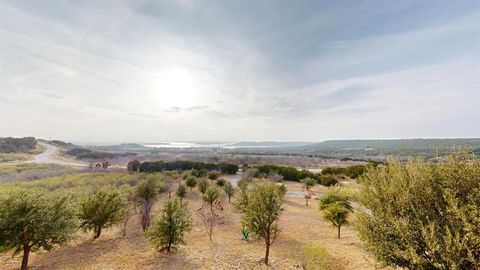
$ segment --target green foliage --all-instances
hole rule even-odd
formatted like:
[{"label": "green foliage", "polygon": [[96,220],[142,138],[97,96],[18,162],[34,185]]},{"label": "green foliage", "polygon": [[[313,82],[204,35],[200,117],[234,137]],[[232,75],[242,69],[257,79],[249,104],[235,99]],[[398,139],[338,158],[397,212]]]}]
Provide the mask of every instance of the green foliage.
[{"label": "green foliage", "polygon": [[146,235],[152,245],[157,249],[170,251],[172,246],[176,246],[185,243],[184,238],[185,233],[191,230],[192,226],[191,215],[185,203],[183,203],[176,199],[166,201],[163,207],[161,218],[157,219],[151,227],[146,231]]},{"label": "green foliage", "polygon": [[262,165],[260,166],[256,166],[257,173],[256,177],[257,177],[261,174],[265,175],[265,176],[275,172],[279,174],[283,177],[284,180],[290,181],[294,181],[299,182],[300,180],[309,177],[314,178],[318,177],[315,174],[309,171],[305,170],[297,170],[296,168],[292,167],[285,166],[269,165]]},{"label": "green foliage", "polygon": [[472,155],[466,153],[458,152],[435,163],[427,162],[421,159],[413,159],[404,164],[391,159],[386,166],[380,166],[367,172],[361,179],[362,187],[360,197],[363,211],[357,216],[357,224],[361,239],[378,260],[390,265],[412,269],[480,269],[480,163],[474,160]]},{"label": "green foliage", "polygon": [[156,177],[149,177],[139,184],[136,188],[136,197],[140,200],[141,206],[140,212],[141,214],[141,224],[144,231],[150,226],[151,220],[151,210],[153,206],[154,202],[156,198],[160,192],[160,185]]},{"label": "green foliage", "polygon": [[216,184],[217,186],[221,188],[225,185],[226,181],[225,179],[221,178],[219,179],[217,179]]},{"label": "green foliage", "polygon": [[224,190],[228,197],[228,198],[229,204],[231,199],[231,198],[234,194],[236,190],[231,183],[232,182],[227,181],[223,187]]},{"label": "green foliage", "polygon": [[309,270],[326,270],[330,269],[329,265],[327,261],[329,256],[327,249],[321,246],[317,245],[308,244],[303,247],[304,256],[304,261],[302,265],[304,269]]},{"label": "green foliage", "polygon": [[283,210],[282,206],[284,199],[278,189],[278,185],[270,182],[262,182],[264,181],[255,183],[250,191],[247,191],[248,197],[248,202],[242,207],[243,213],[241,220],[243,227],[254,233],[265,241],[266,248],[265,257],[265,264],[268,265],[268,261],[270,245],[272,245],[277,237],[280,231],[278,224],[279,217]]},{"label": "green foliage", "polygon": [[318,182],[315,179],[307,177],[307,178],[302,179],[301,182],[303,183],[306,190],[308,191]]},{"label": "green foliage", "polygon": [[346,167],[327,167],[322,170],[322,175],[344,175],[352,179],[355,179],[364,174],[367,170],[369,166],[376,166],[377,164],[376,163],[372,165],[357,165]]},{"label": "green foliage", "polygon": [[24,153],[29,152],[33,150],[35,150],[37,143],[36,139],[33,137],[16,138],[10,137],[6,137],[4,138],[0,138],[0,153]]},{"label": "green foliage", "polygon": [[319,184],[325,186],[333,186],[338,184],[338,181],[335,176],[331,175],[319,175],[317,178],[318,185]]},{"label": "green foliage", "polygon": [[1,195],[0,200],[0,250],[8,250],[13,249],[16,254],[23,251],[22,269],[27,269],[28,259],[30,251],[34,252],[40,249],[50,250],[66,242],[71,238],[76,226],[74,211],[70,206],[66,197],[52,197],[50,198],[43,194],[23,189],[17,189]]},{"label": "green foliage", "polygon": [[138,172],[140,170],[141,162],[137,160],[132,160],[134,161],[130,161],[127,165],[127,170],[130,172]]},{"label": "green foliage", "polygon": [[350,203],[350,201],[352,198],[353,194],[351,190],[350,189],[339,186],[335,186],[335,187],[330,188],[325,194],[318,199],[319,203],[319,207],[321,211],[333,204],[338,204],[342,206],[350,211],[352,211],[352,207]]},{"label": "green foliage", "polygon": [[327,221],[331,222],[332,225],[337,228],[337,236],[340,240],[340,232],[341,226],[342,226],[348,223],[347,219],[349,214],[351,210],[342,205],[340,202],[336,202],[330,204],[323,209],[323,213],[322,217]]},{"label": "green foliage", "polygon": [[217,179],[217,178],[221,176],[221,173],[218,171],[212,171],[210,172],[209,172],[207,176],[208,178],[209,179],[213,181]]},{"label": "green foliage", "polygon": [[238,194],[237,199],[234,204],[235,209],[240,210],[238,211],[244,212],[244,211],[248,205],[249,196],[248,181],[244,179],[243,179],[239,181],[238,186]]},{"label": "green foliage", "polygon": [[200,179],[198,182],[197,186],[198,186],[199,191],[203,194],[204,194],[209,186],[209,184],[207,180],[205,179]]},{"label": "green foliage", "polygon": [[239,170],[239,166],[235,164],[223,163],[207,163],[191,161],[177,160],[178,161],[167,162],[161,161],[147,162],[143,162],[140,167],[140,172],[155,172],[180,170],[181,171],[192,170],[192,175],[199,177],[203,176],[203,170],[210,171],[216,170],[226,174],[234,174]]},{"label": "green foliage", "polygon": [[220,194],[218,189],[217,188],[212,186],[213,187],[208,187],[204,194],[203,194],[202,198],[205,202],[209,204],[211,208],[213,207],[213,203],[218,199],[219,195]]},{"label": "green foliage", "polygon": [[192,176],[187,176],[185,182],[186,180],[186,184],[190,189],[191,191],[197,184],[198,179],[196,177]]},{"label": "green foliage", "polygon": [[180,184],[177,189],[175,194],[180,198],[180,202],[181,201],[185,198],[187,197],[187,188],[184,184]]},{"label": "green foliage", "polygon": [[94,239],[98,238],[101,234],[102,229],[110,227],[120,222],[126,213],[126,201],[122,194],[117,190],[103,190],[86,198],[80,205],[80,209],[79,218],[81,222],[80,226],[84,231],[90,230],[94,230]]}]

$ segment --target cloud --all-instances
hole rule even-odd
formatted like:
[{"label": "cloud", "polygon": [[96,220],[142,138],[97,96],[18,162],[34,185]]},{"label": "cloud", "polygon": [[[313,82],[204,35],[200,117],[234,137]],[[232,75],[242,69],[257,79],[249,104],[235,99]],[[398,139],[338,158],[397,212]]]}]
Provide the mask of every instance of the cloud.
[{"label": "cloud", "polygon": [[[461,3],[437,1],[373,3],[325,2],[321,1],[298,4],[286,2],[260,2],[122,1],[74,2],[7,0],[0,4],[0,133],[13,136],[51,136],[70,140],[93,141],[121,140],[140,141],[197,140],[319,140],[327,138],[376,137],[446,137],[479,136],[480,111],[479,50],[478,5],[474,0]],[[170,69],[180,69],[191,77],[195,96],[189,104],[178,104],[174,98],[186,94],[177,89],[161,89],[152,83],[152,76]],[[29,119],[22,126],[13,119]],[[93,135],[85,131],[93,128],[97,130]]]}]

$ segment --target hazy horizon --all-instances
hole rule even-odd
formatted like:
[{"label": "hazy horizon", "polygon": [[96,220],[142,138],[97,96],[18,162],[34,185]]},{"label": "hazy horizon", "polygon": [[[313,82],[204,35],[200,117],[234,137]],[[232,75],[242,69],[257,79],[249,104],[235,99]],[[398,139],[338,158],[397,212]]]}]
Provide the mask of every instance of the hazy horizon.
[{"label": "hazy horizon", "polygon": [[303,141],[318,142],[334,139],[465,138],[480,138],[480,1],[319,1],[298,3],[287,1],[196,1],[178,0],[156,1],[100,1],[88,2],[4,0],[0,4],[0,136],[52,138],[77,143],[94,144],[140,142],[261,141]]}]

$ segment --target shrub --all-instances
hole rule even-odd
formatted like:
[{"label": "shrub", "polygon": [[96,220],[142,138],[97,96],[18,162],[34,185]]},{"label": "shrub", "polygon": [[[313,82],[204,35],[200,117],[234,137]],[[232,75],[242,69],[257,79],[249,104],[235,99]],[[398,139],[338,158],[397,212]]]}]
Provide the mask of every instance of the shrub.
[{"label": "shrub", "polygon": [[428,162],[421,159],[413,159],[404,164],[391,159],[386,166],[380,166],[367,172],[360,180],[361,185],[360,202],[363,206],[357,217],[357,224],[361,239],[377,259],[389,265],[412,269],[480,269],[480,163],[467,153],[457,152],[435,163]]},{"label": "shrub", "polygon": [[320,175],[317,179],[318,184],[325,186],[331,186],[336,185],[338,184],[338,180],[332,175]]},{"label": "shrub", "polygon": [[28,261],[30,252],[34,252],[40,249],[50,250],[57,246],[62,245],[70,239],[75,229],[75,216],[65,197],[49,198],[42,194],[24,190],[12,191],[0,198],[0,249],[7,250],[14,249],[16,254],[23,251],[23,256],[21,268],[23,270],[27,269]]},{"label": "shrub", "polygon": [[102,190],[94,195],[90,196],[80,204],[80,210],[79,217],[81,222],[80,227],[85,230],[94,230],[94,239],[98,238],[101,234],[102,229],[112,226],[122,221],[126,212],[126,201],[120,192],[116,190],[110,191]]},{"label": "shrub", "polygon": [[185,203],[181,202],[177,199],[165,201],[162,211],[162,216],[146,231],[146,235],[150,242],[156,249],[162,250],[166,249],[169,253],[172,246],[176,246],[185,243],[184,238],[185,233],[192,229],[191,215]]}]

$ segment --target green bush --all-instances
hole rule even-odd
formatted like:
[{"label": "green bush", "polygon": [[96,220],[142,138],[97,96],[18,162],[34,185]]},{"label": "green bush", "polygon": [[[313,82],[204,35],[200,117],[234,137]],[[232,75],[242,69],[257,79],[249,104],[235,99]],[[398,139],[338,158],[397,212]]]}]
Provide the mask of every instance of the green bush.
[{"label": "green bush", "polygon": [[377,259],[389,265],[412,269],[480,269],[480,163],[469,154],[458,152],[435,163],[427,162],[421,159],[413,159],[404,164],[391,159],[386,166],[380,166],[367,172],[361,179],[360,201],[363,206],[356,222],[361,237],[369,251],[373,253]]}]

